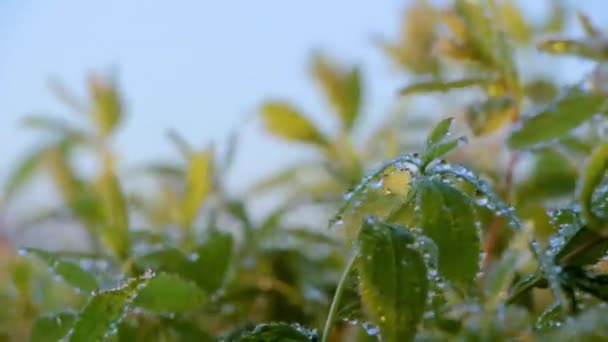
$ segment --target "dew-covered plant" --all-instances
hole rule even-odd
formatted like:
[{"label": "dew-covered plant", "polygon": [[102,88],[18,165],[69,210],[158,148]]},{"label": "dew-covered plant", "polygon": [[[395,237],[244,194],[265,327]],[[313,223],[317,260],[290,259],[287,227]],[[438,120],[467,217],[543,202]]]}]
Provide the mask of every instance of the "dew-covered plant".
[{"label": "dew-covered plant", "polygon": [[[228,191],[226,175],[235,157],[237,134],[231,136],[222,154],[212,145],[198,149],[173,130],[168,135],[179,157],[126,168],[118,157],[115,135],[126,115],[125,104],[114,80],[94,75],[88,82],[88,98],[80,99],[58,85],[54,88],[71,110],[82,115],[79,120],[62,121],[47,115],[29,115],[24,124],[45,134],[45,141],[24,158],[8,179],[2,197],[2,212],[9,212],[36,175],[47,175],[59,198],[49,208],[31,208],[10,223],[16,235],[48,225],[78,230],[84,236],[78,248],[46,249],[43,241],[21,247],[0,235],[0,319],[0,340],[13,341],[504,341],[600,341],[608,339],[608,269],[605,262],[608,249],[608,147],[606,140],[608,38],[584,14],[576,13],[585,36],[577,39],[561,36],[569,12],[561,1],[548,1],[546,18],[532,24],[513,1],[456,1],[440,7],[423,0],[416,0],[407,8],[398,40],[379,39],[378,44],[410,83],[398,92],[399,107],[365,140],[364,110],[364,75],[360,67],[344,67],[319,52],[313,56],[310,70],[338,123],[332,134],[324,131],[295,105],[275,98],[260,105],[260,117],[267,132],[276,138],[316,150],[316,159],[300,163],[259,182],[243,194]],[[549,53],[580,57],[594,63],[591,72],[570,84],[560,79],[558,69],[538,72],[533,57]],[[260,213],[250,212],[264,195],[278,199],[279,206]],[[82,156],[94,161],[92,171],[78,167]],[[423,131],[423,139],[402,139],[419,131]]]}]

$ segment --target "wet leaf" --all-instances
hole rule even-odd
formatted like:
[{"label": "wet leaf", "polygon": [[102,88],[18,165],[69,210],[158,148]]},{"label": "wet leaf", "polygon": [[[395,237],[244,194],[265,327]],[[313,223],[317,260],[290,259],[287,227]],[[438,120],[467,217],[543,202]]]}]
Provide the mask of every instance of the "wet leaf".
[{"label": "wet leaf", "polygon": [[598,94],[584,91],[578,87],[574,87],[561,96],[553,103],[538,113],[525,120],[520,128],[512,133],[509,139],[509,146],[516,148],[524,148],[553,139],[562,137],[572,130],[598,113],[604,111],[607,102],[605,96]]},{"label": "wet leaf", "polygon": [[440,121],[431,131],[428,136],[426,142],[426,147],[427,149],[432,146],[444,140],[449,134],[452,125],[454,121],[454,118],[450,117]]},{"label": "wet leaf", "polygon": [[188,163],[186,177],[185,192],[180,204],[180,222],[183,226],[187,227],[191,226],[211,189],[212,175],[212,150],[210,148],[191,155]]},{"label": "wet leaf", "polygon": [[459,138],[452,139],[435,144],[426,149],[423,157],[421,165],[423,169],[432,161],[443,156],[447,154],[459,146],[463,144],[467,141],[465,137],[457,137]]},{"label": "wet leaf", "polygon": [[150,311],[160,313],[175,313],[182,312],[199,308],[207,302],[207,294],[202,290],[193,282],[182,278],[174,274],[160,273],[148,282],[146,286],[140,291],[134,303],[136,305]]},{"label": "wet leaf", "polygon": [[276,323],[269,323],[267,324],[260,324],[250,329],[247,329],[229,338],[230,341],[248,342],[277,341],[304,342],[313,342],[319,340],[316,331],[302,326],[298,324]]},{"label": "wet leaf", "polygon": [[592,198],[594,192],[604,177],[608,168],[608,143],[604,143],[595,148],[587,160],[581,181],[579,198],[583,216],[591,228],[606,231],[607,229],[601,226],[602,221],[592,210]]},{"label": "wet leaf", "polygon": [[314,144],[322,146],[326,144],[326,140],[315,124],[308,119],[295,108],[284,102],[273,101],[265,103],[261,108],[261,114],[265,124],[267,131],[279,137],[287,140]]},{"label": "wet leaf", "polygon": [[77,316],[65,339],[72,342],[81,342],[102,340],[116,333],[119,325],[124,318],[127,312],[132,309],[132,304],[139,293],[148,283],[153,276],[148,274],[138,278],[129,280],[119,287],[95,293],[91,296],[88,302]]},{"label": "wet leaf", "polygon": [[86,292],[90,292],[98,288],[97,280],[94,275],[84,270],[78,265],[72,262],[63,260],[56,254],[33,248],[27,248],[19,250],[26,255],[33,255],[45,261],[49,266],[52,273],[59,277],[68,284],[79,290]]},{"label": "wet leaf", "polygon": [[75,317],[74,313],[64,312],[54,315],[50,315],[39,317],[34,323],[30,337],[30,342],[55,342],[61,340],[68,332],[73,323]]},{"label": "wet leaf", "polygon": [[420,224],[424,233],[434,241],[438,248],[438,273],[462,289],[468,289],[479,270],[480,244],[475,215],[470,199],[458,190],[441,181],[426,179],[420,181],[417,203],[420,208]]},{"label": "wet leaf", "polygon": [[361,278],[361,295],[365,305],[380,328],[383,340],[388,341],[408,341],[413,339],[425,308],[428,289],[427,269],[420,252],[407,245],[414,242],[414,236],[408,233],[406,227],[387,225],[369,217],[363,224],[358,240],[360,251],[358,267]]}]

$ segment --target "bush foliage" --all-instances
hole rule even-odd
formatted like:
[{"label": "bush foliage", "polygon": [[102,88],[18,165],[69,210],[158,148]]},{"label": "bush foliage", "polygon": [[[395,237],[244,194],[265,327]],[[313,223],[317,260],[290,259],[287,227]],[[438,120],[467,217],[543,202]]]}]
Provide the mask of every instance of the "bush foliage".
[{"label": "bush foliage", "polygon": [[[346,66],[320,52],[311,56],[310,71],[338,124],[333,132],[324,131],[296,104],[273,97],[259,106],[259,117],[266,131],[276,138],[317,151],[316,159],[291,166],[238,194],[228,193],[224,175],[231,168],[238,142],[234,135],[221,155],[213,146],[195,147],[173,131],[168,136],[177,149],[175,160],[150,162],[125,172],[115,153],[113,139],[124,118],[124,98],[113,78],[90,76],[86,101],[61,93],[70,110],[83,114],[84,122],[62,121],[45,115],[24,118],[25,126],[44,132],[47,139],[20,162],[5,184],[2,204],[7,211],[38,173],[48,175],[60,199],[55,207],[35,208],[15,226],[21,230],[46,224],[77,225],[87,237],[82,249],[54,250],[15,246],[8,239],[0,240],[0,340],[13,341],[352,341],[580,341],[608,339],[608,276],[605,258],[608,247],[608,143],[606,139],[608,38],[583,13],[576,14],[584,36],[571,38],[563,30],[570,13],[561,1],[549,1],[545,17],[531,22],[513,1],[456,1],[440,6],[417,0],[405,9],[400,34],[394,39],[378,39],[377,44],[409,84],[397,92],[398,109],[365,139],[361,133],[366,91],[362,68]],[[564,83],[557,67],[541,72],[534,58],[547,54],[586,59],[592,70],[572,84]],[[279,199],[277,207],[260,214],[251,212],[253,204],[263,197]],[[98,161],[96,172],[82,172],[77,163],[83,155]],[[143,178],[150,183],[144,190],[130,185]],[[425,139],[415,139],[416,131],[426,131]]]}]

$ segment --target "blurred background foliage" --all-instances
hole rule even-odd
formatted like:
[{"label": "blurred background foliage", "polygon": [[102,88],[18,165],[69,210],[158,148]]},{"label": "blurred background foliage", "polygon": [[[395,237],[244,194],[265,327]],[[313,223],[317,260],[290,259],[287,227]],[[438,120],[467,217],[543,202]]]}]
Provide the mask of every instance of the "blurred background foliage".
[{"label": "blurred background foliage", "polygon": [[[109,338],[119,340],[213,340],[212,336],[233,336],[259,322],[296,322],[312,327],[322,327],[352,240],[364,215],[373,213],[383,217],[403,200],[410,175],[399,168],[386,170],[380,187],[338,220],[340,229],[326,230],[327,221],[366,173],[381,161],[423,150],[426,133],[440,117],[454,116],[456,130],[470,141],[445,157],[451,163],[463,163],[491,184],[503,199],[514,205],[519,216],[534,229],[531,233],[545,245],[556,230],[545,209],[571,201],[584,157],[607,136],[604,117],[581,117],[579,126],[571,133],[568,125],[535,141],[534,134],[509,135],[527,114],[542,111],[560,92],[559,59],[553,68],[538,68],[541,53],[569,54],[599,60],[606,60],[606,38],[590,19],[558,0],[549,0],[543,19],[531,21],[516,1],[456,1],[438,5],[424,0],[414,0],[405,5],[399,29],[392,37],[378,37],[374,43],[407,84],[395,93],[395,105],[375,131],[364,136],[360,134],[368,88],[365,75],[357,65],[348,65],[320,50],[311,53],[308,69],[329,114],[337,124],[332,132],[322,128],[296,99],[273,94],[259,105],[259,126],[279,143],[306,146],[314,152],[314,158],[296,163],[236,194],[226,191],[226,178],[241,142],[237,129],[229,137],[221,154],[214,144],[195,146],[172,130],[167,141],[175,147],[175,158],[133,165],[116,157],[115,134],[123,122],[127,92],[112,75],[91,74],[87,79],[85,99],[62,87],[58,98],[74,115],[69,121],[41,114],[22,118],[23,125],[40,136],[40,143],[23,157],[4,184],[0,213],[10,213],[13,204],[41,173],[50,180],[58,199],[44,207],[31,207],[9,228],[17,234],[51,224],[57,227],[57,236],[75,234],[83,239],[69,249],[43,251],[44,241],[38,241],[30,248],[15,245],[0,225],[0,329],[0,341],[55,340],[65,335],[92,291],[114,288],[121,279],[134,277],[133,286],[147,284],[136,298],[114,296],[114,300],[137,307],[122,317],[121,311],[105,313],[108,322],[118,321]],[[526,246],[490,210],[481,213],[486,269],[492,275],[505,248],[520,252],[517,278],[533,268]],[[353,279],[345,292],[333,338],[337,340],[376,340],[378,329],[367,323]],[[494,333],[523,340],[533,335],[523,317],[537,317],[546,305],[548,294],[541,290],[496,325]],[[601,63],[590,72],[586,86],[600,94],[606,94],[606,70]],[[586,36],[572,39],[563,35],[572,18],[577,17]],[[265,198],[275,199],[276,207],[255,213],[255,204]],[[522,153],[508,147],[525,147],[550,138],[552,142]],[[84,172],[77,166],[83,158],[92,161],[94,172]],[[144,275],[148,268],[162,274],[149,280]]]}]

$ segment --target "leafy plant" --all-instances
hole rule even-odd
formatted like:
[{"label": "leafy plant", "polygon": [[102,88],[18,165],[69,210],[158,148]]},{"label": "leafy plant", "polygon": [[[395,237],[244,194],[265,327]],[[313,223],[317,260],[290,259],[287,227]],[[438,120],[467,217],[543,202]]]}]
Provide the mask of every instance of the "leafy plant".
[{"label": "leafy plant", "polygon": [[[551,1],[547,17],[540,23],[529,22],[514,1],[455,1],[442,7],[418,0],[406,9],[399,38],[378,40],[379,46],[410,81],[397,93],[411,113],[426,108],[420,122],[412,115],[393,115],[362,141],[366,91],[362,68],[342,65],[322,53],[314,53],[309,69],[337,122],[335,132],[326,132],[297,105],[274,97],[260,104],[260,118],[267,132],[275,138],[314,149],[317,159],[300,163],[256,184],[242,195],[227,192],[223,175],[231,168],[237,144],[236,135],[231,136],[223,156],[212,145],[197,149],[173,130],[168,135],[179,156],[175,161],[158,161],[123,170],[113,148],[113,138],[124,119],[126,106],[114,80],[93,75],[88,82],[88,100],[81,100],[62,89],[62,99],[85,119],[82,124],[39,115],[25,118],[25,125],[44,132],[48,140],[24,158],[6,181],[2,204],[7,211],[38,173],[50,176],[61,201],[56,207],[42,208],[14,225],[21,231],[54,222],[81,227],[88,240],[80,250],[50,250],[31,246],[15,249],[9,240],[0,240],[0,299],[0,335],[2,340],[218,341],[427,341],[565,341],[606,339],[608,284],[606,257],[608,249],[608,147],[605,132],[608,104],[605,67],[605,35],[583,13],[576,13],[585,38],[541,37],[562,32],[568,12],[561,1]],[[580,57],[595,63],[592,72],[575,84],[562,84],[554,75],[533,74],[533,58],[538,52]],[[280,206],[254,215],[252,208],[264,195],[279,199]],[[83,154],[98,161],[95,172],[85,172],[77,166]],[[443,99],[432,106],[416,106],[417,95]],[[401,139],[423,128],[426,135],[414,143]],[[136,186],[141,179],[151,182],[142,190]],[[442,93],[462,92],[463,96],[452,98]],[[447,113],[432,125],[437,112]]]}]

